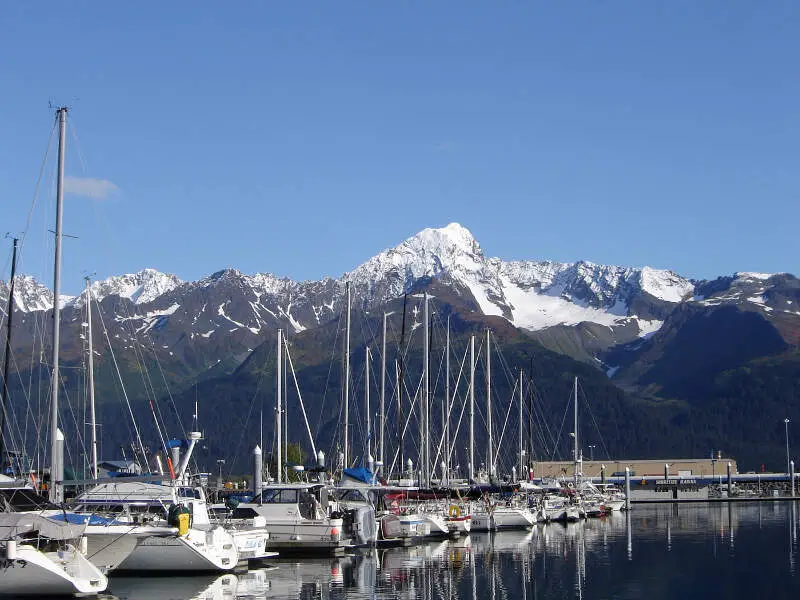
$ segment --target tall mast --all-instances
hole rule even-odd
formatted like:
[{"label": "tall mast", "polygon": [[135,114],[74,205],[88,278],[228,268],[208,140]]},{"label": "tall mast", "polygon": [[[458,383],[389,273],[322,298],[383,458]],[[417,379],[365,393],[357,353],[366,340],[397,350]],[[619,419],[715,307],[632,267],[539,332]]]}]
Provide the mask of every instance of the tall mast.
[{"label": "tall mast", "polygon": [[398,409],[398,435],[399,479],[402,479],[402,475],[404,466],[404,455],[403,448],[404,430],[402,405],[401,386],[402,371],[400,365],[399,359],[395,358],[395,378],[396,394]]},{"label": "tall mast", "polygon": [[533,404],[534,400],[533,391],[533,358],[531,356],[529,378],[529,407],[528,424],[529,446],[528,450],[529,456],[529,460],[533,461],[534,453],[534,443],[533,420],[534,408]]},{"label": "tall mast", "polygon": [[446,342],[446,370],[445,393],[445,399],[443,405],[442,421],[444,425],[445,435],[445,471],[449,480],[450,466],[450,420],[449,416],[450,406],[450,315],[449,313],[447,319]]},{"label": "tall mast", "polygon": [[470,375],[469,398],[469,472],[469,483],[474,482],[474,462],[475,458],[474,447],[474,418],[475,396],[474,392],[475,386],[475,335],[470,335]]},{"label": "tall mast", "polygon": [[282,373],[282,329],[279,328],[277,333],[276,364],[277,387],[276,402],[276,424],[277,458],[277,474],[276,479],[277,483],[281,483],[283,478],[282,439],[282,398],[283,394],[282,385],[283,380]]},{"label": "tall mast", "polygon": [[[423,368],[423,401],[421,405],[420,436],[421,436],[420,445],[422,457],[421,466],[424,478],[424,484],[429,487],[430,470],[429,459],[429,437],[428,433],[429,421],[429,350],[430,352],[429,327],[428,295],[426,291],[424,294],[424,345]],[[423,484],[422,480],[419,484]]]},{"label": "tall mast", "polygon": [[381,362],[381,378],[380,401],[379,457],[378,459],[382,465],[385,465],[384,446],[385,422],[385,391],[386,369],[386,348],[387,326],[387,318],[391,313],[384,312],[383,316],[382,339]]},{"label": "tall mast", "polygon": [[59,366],[60,322],[60,291],[62,226],[63,216],[63,193],[67,107],[61,107],[56,112],[59,124],[58,166],[57,177],[57,199],[56,214],[53,305],[52,394],[50,433],[51,437],[51,474],[50,497],[51,502],[60,503],[63,499],[62,481],[64,472],[55,473],[64,466],[59,462],[60,439],[60,433],[58,429],[58,396],[60,383]]},{"label": "tall mast", "polygon": [[491,388],[491,358],[490,331],[487,327],[486,336],[486,384],[487,406],[488,451],[488,467],[490,476],[494,475],[494,461],[493,442],[492,419]]},{"label": "tall mast", "polygon": [[398,413],[399,449],[399,458],[400,474],[402,475],[404,464],[404,444],[405,434],[404,411],[402,396],[404,373],[404,368],[403,357],[405,349],[405,337],[407,306],[407,293],[404,293],[403,306],[403,312],[399,350],[399,357],[397,361],[397,379],[396,383],[397,387]]},{"label": "tall mast", "polygon": [[520,463],[519,472],[520,479],[523,479],[522,475],[524,468],[523,439],[523,369],[520,367],[519,376],[519,430],[518,443],[519,465]]},{"label": "tall mast", "polygon": [[[92,462],[92,478],[97,480],[98,474],[97,439],[96,420],[94,383],[93,350],[92,315],[91,306],[91,296],[90,277],[85,277],[86,283],[87,328],[88,346],[88,366],[89,388],[90,412],[91,434]],[[197,408],[194,412],[197,413]]]},{"label": "tall mast", "polygon": [[368,462],[372,456],[371,449],[371,427],[370,404],[369,366],[370,360],[370,350],[369,346],[366,346],[365,357],[365,398],[366,420],[366,458]]},{"label": "tall mast", "polygon": [[[8,380],[9,365],[11,346],[11,338],[13,315],[13,302],[14,292],[17,249],[18,239],[13,237],[12,263],[11,266],[11,277],[9,285],[9,295],[7,305],[7,326],[4,356],[3,381],[2,412],[0,416],[0,465],[6,454],[5,429],[9,391]],[[9,456],[9,467],[11,461]]]},{"label": "tall mast", "polygon": [[576,488],[578,481],[578,471],[579,469],[578,464],[579,460],[578,449],[579,448],[578,441],[578,379],[576,375],[574,379],[574,446],[573,450],[574,462],[574,473]]},{"label": "tall mast", "polygon": [[349,467],[349,390],[350,368],[350,338],[351,316],[350,312],[351,308],[351,297],[350,282],[346,282],[346,328],[345,349],[344,364],[345,362],[344,377],[344,416],[345,420],[344,429],[344,437],[343,451],[344,457],[344,468]]},{"label": "tall mast", "polygon": [[[289,378],[288,380],[290,361],[290,349],[288,340],[289,336],[288,327],[286,332],[284,332],[283,339],[284,352],[283,361],[283,405],[284,427],[283,433],[284,445],[284,462],[288,467],[289,451],[290,444],[289,439]],[[288,471],[285,478],[288,483]]]}]

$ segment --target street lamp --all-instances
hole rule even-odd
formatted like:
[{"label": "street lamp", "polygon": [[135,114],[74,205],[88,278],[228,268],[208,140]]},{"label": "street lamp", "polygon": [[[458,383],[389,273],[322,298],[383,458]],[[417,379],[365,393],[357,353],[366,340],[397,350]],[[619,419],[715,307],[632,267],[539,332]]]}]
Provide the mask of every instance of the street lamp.
[{"label": "street lamp", "polygon": [[784,421],[785,426],[786,444],[786,473],[789,474],[790,472],[790,455],[789,446],[788,425],[790,422],[790,418],[785,418]]},{"label": "street lamp", "polygon": [[217,459],[218,468],[219,468],[218,486],[222,488],[222,483],[223,479],[222,472],[223,465],[225,464],[225,459]]},{"label": "street lamp", "polygon": [[593,451],[596,446],[594,445],[588,445],[588,447],[590,450],[590,460],[592,461],[594,460],[593,455]]}]

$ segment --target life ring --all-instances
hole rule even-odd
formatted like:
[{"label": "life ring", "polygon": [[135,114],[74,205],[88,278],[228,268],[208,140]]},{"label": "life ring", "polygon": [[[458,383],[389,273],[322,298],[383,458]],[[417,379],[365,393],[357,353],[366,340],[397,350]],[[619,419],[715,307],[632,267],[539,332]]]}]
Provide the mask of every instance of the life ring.
[{"label": "life ring", "polygon": [[449,507],[448,512],[449,516],[455,518],[460,517],[461,515],[461,511],[460,507],[454,504]]}]

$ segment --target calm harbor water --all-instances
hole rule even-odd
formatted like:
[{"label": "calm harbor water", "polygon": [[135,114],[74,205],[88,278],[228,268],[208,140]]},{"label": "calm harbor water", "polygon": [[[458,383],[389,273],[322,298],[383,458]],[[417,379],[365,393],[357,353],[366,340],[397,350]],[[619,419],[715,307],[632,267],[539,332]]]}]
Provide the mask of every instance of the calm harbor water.
[{"label": "calm harbor water", "polygon": [[237,598],[258,599],[474,598],[480,600],[586,598],[655,598],[747,598],[800,598],[800,576],[798,572],[798,503],[779,502],[721,504],[635,505],[629,516],[624,513],[576,524],[538,526],[531,531],[473,535],[462,540],[433,542],[417,547],[380,550],[340,558],[276,560],[271,568],[251,571],[246,574],[181,578],[112,578],[108,597],[123,600],[228,600]]}]

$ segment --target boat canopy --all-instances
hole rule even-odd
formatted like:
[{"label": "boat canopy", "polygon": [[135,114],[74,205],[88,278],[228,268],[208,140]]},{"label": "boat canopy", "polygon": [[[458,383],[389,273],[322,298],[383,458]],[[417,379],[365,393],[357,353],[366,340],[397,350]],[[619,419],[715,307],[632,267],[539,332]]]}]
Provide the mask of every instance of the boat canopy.
[{"label": "boat canopy", "polygon": [[56,521],[34,513],[0,513],[0,539],[7,540],[36,533],[40,536],[53,540],[71,540],[79,538],[84,532],[87,524],[74,524]]}]

